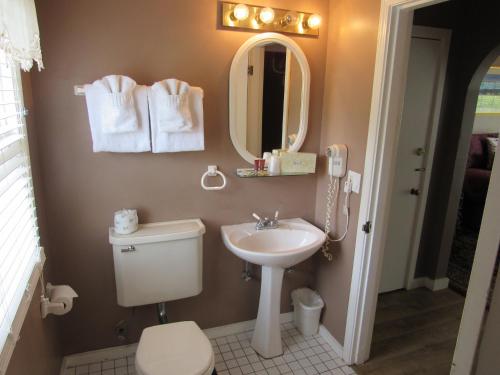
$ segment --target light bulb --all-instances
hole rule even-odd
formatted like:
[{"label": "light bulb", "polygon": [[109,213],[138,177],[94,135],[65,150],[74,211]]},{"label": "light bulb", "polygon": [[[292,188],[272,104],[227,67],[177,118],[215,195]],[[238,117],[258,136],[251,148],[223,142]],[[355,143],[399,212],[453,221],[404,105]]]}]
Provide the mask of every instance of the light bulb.
[{"label": "light bulb", "polygon": [[235,6],[233,10],[233,14],[234,18],[238,20],[238,21],[242,21],[248,18],[249,14],[249,10],[247,5],[243,4],[239,4]]},{"label": "light bulb", "polygon": [[274,10],[271,8],[265,7],[267,8],[264,8],[260,11],[259,16],[260,21],[265,24],[269,24],[273,22],[275,15]]},{"label": "light bulb", "polygon": [[317,14],[313,14],[309,16],[307,20],[307,24],[308,28],[313,29],[318,29],[321,23],[321,16]]}]

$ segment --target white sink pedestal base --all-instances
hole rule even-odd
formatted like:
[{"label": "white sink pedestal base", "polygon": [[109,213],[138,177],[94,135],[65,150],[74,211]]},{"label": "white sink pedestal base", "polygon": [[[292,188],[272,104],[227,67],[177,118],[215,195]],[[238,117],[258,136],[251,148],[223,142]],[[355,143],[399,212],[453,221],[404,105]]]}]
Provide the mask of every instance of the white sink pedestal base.
[{"label": "white sink pedestal base", "polygon": [[267,266],[262,266],[261,287],[258,311],[257,319],[251,345],[259,354],[265,358],[270,358],[282,355],[283,353],[281,338],[280,323],[280,308],[282,284],[284,272],[284,268]]}]

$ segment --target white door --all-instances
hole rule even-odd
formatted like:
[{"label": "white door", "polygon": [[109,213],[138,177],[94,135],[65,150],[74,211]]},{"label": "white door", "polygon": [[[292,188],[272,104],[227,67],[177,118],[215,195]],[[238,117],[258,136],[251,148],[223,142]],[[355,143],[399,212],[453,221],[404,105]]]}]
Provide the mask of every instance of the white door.
[{"label": "white door", "polygon": [[427,190],[431,166],[435,133],[437,126],[436,106],[440,106],[441,98],[437,96],[440,79],[444,77],[443,66],[442,39],[422,36],[414,31],[412,36],[405,97],[401,127],[399,135],[389,219],[389,225],[383,259],[383,269],[379,289],[379,293],[405,288],[407,284],[408,271],[414,272],[414,265],[410,266],[410,261],[415,261],[412,256],[412,252],[418,245],[420,238],[421,224],[423,217]]}]

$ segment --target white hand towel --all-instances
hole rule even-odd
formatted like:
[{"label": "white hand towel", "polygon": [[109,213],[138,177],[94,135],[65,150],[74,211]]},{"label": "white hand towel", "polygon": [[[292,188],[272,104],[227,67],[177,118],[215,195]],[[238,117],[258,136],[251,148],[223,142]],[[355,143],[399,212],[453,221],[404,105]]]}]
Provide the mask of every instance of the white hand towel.
[{"label": "white hand towel", "polygon": [[101,89],[102,101],[101,105],[99,109],[100,113],[101,125],[104,133],[120,133],[134,131],[138,130],[138,121],[134,103],[133,91],[137,85],[135,81],[128,77],[116,75],[110,75],[94,82],[93,84]]},{"label": "white hand towel", "polygon": [[190,131],[193,127],[191,114],[189,106],[189,92],[190,86],[185,82],[173,78],[154,83],[150,90],[150,102],[151,112],[155,112],[155,118],[158,123],[157,125],[160,131],[169,132],[179,132]]},{"label": "white hand towel", "polygon": [[[192,151],[204,151],[204,135],[203,112],[203,89],[195,87],[190,87],[188,94],[188,98],[189,108],[192,119],[192,126],[191,131],[179,132],[165,132],[160,129],[159,122],[155,111],[151,111],[150,115],[151,117],[152,149],[153,153]],[[148,91],[148,97],[150,104],[152,108],[151,102],[153,98],[151,87]]]},{"label": "white hand towel", "polygon": [[[85,93],[94,152],[144,152],[151,151],[147,90],[145,86],[137,85],[131,78],[120,76],[108,76],[91,84],[85,85]],[[115,101],[119,105],[122,100],[127,102],[127,111],[134,114],[127,116],[123,113],[115,117],[115,125],[105,125],[106,117],[103,113],[113,113],[109,109],[110,102]],[[112,100],[112,93],[117,93],[125,89],[126,95],[116,95]],[[114,128],[119,131],[109,131]]]}]

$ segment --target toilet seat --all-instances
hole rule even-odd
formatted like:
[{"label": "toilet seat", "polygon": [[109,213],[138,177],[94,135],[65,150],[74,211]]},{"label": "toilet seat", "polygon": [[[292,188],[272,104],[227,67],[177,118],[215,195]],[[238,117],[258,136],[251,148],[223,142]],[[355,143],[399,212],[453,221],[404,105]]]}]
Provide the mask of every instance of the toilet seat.
[{"label": "toilet seat", "polygon": [[139,375],[211,375],[214,368],[214,355],[212,347],[209,340],[195,322],[191,321],[180,322],[150,327],[143,330],[139,343],[136,355],[136,370]]}]

